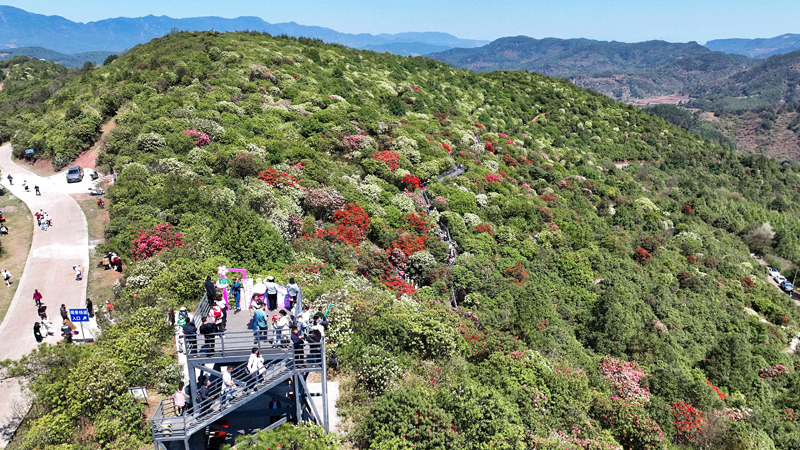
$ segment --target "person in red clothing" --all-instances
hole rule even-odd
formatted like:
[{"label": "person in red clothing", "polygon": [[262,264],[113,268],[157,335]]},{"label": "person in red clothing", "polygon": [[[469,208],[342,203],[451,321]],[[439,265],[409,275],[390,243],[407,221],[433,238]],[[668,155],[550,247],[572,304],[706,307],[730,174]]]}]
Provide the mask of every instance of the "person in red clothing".
[{"label": "person in red clothing", "polygon": [[33,298],[37,307],[40,306],[41,306],[42,294],[37,290],[39,289],[35,289],[35,291],[33,295]]}]

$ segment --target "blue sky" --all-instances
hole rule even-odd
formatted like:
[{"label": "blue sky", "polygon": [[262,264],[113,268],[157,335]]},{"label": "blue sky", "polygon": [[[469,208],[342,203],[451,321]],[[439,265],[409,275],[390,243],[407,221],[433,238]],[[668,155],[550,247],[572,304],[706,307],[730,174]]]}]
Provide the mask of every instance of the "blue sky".
[{"label": "blue sky", "polygon": [[74,21],[86,22],[121,16],[134,17],[151,14],[175,17],[188,17],[212,15],[232,18],[245,15],[256,16],[273,23],[294,21],[301,24],[324,26],[343,32],[392,33],[407,31],[442,31],[464,38],[491,40],[502,36],[525,35],[537,38],[550,37],[570,38],[577,37],[632,42],[653,39],[681,42],[693,40],[702,43],[710,39],[734,37],[771,37],[786,33],[800,33],[800,7],[797,0],[671,0],[667,1],[647,0],[507,0],[503,1],[397,0],[386,2],[363,0],[157,0],[0,0],[0,2],[36,13],[62,16]]}]

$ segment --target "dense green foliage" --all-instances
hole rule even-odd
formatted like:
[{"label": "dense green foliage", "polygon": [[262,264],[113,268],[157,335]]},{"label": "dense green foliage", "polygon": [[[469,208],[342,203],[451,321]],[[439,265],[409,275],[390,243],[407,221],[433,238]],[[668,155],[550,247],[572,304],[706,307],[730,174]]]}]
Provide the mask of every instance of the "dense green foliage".
[{"label": "dense green foliage", "polygon": [[[340,357],[347,385],[339,410],[355,423],[348,438],[363,449],[675,448],[795,448],[800,446],[800,425],[793,413],[800,408],[800,358],[784,352],[800,318],[791,300],[766,281],[766,270],[750,257],[750,247],[800,262],[800,175],[795,167],[740,154],[689,134],[659,118],[558,79],[522,72],[472,73],[429,60],[358,51],[304,39],[277,38],[256,34],[178,33],[143,45],[66,83],[43,104],[44,114],[18,114],[14,150],[33,145],[56,160],[67,161],[97,138],[100,124],[114,116],[118,127],[106,137],[99,163],[112,164],[120,176],[109,192],[110,222],[106,247],[130,256],[132,240],[164,221],[183,234],[184,244],[131,264],[116,295],[123,316],[190,303],[202,296],[201,280],[221,262],[284,281],[295,275],[313,305],[332,305],[327,338]],[[101,412],[66,405],[55,411],[64,431],[47,441],[77,442],[66,429],[81,415],[92,420]],[[51,389],[34,391],[42,405],[64,397],[68,366],[47,370]],[[435,233],[439,219],[448,226],[460,253],[452,266],[445,264],[448,248]],[[426,191],[438,210],[427,215],[411,174],[430,183]],[[107,367],[103,341],[80,358]],[[705,417],[710,426],[698,430],[682,428],[688,414]],[[109,342],[137,328],[125,325],[103,332]],[[395,276],[402,267],[421,285],[417,291]],[[457,177],[436,178],[458,162],[467,170]],[[148,375],[163,358],[136,360]],[[741,419],[733,419],[724,409],[742,408]],[[20,439],[38,443],[34,428]],[[635,160],[622,171],[613,160]],[[108,386],[101,393],[115,399],[115,388]],[[118,365],[114,377],[132,376]],[[157,382],[137,371],[146,386]],[[638,366],[644,374],[623,378]],[[449,308],[451,294],[461,307]],[[108,439],[128,439],[121,432]]]},{"label": "dense green foliage", "polygon": [[706,140],[718,143],[720,145],[726,145],[735,148],[736,146],[735,142],[726,136],[712,125],[711,123],[701,120],[698,112],[693,112],[683,108],[673,105],[662,104],[646,108],[646,111],[661,117],[667,121],[701,137]]}]

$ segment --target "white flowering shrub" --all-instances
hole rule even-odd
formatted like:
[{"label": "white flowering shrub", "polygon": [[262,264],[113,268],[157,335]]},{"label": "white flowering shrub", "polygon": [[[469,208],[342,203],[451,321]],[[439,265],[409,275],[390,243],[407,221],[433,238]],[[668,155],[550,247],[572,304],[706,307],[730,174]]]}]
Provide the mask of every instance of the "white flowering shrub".
[{"label": "white flowering shrub", "polygon": [[137,149],[140,151],[153,153],[161,150],[166,147],[166,141],[163,136],[157,133],[144,133],[139,135],[137,139]]},{"label": "white flowering shrub", "polygon": [[641,210],[646,212],[651,211],[659,212],[660,210],[649,198],[645,197],[640,197],[634,201],[634,204]]},{"label": "white flowering shrub", "polygon": [[488,202],[488,198],[486,194],[477,194],[476,197],[476,202],[479,208],[484,208],[486,207]]},{"label": "white flowering shrub", "polygon": [[[465,213],[463,217],[465,223],[468,228],[473,228],[481,223],[481,220],[479,216],[475,214],[471,213]],[[478,195],[482,195],[484,194],[480,194]]]},{"label": "white flowering shrub", "polygon": [[400,378],[403,372],[397,361],[388,351],[383,348],[373,344],[366,348],[362,357],[358,359],[357,368],[357,381],[372,395],[377,396],[392,388]]},{"label": "white flowering shrub", "polygon": [[399,179],[401,179],[405,176],[410,174],[411,173],[407,170],[402,168],[399,168],[394,171],[395,176]]},{"label": "white flowering shrub", "polygon": [[201,195],[203,199],[211,204],[215,209],[224,211],[229,209],[236,203],[236,195],[234,191],[227,187],[223,187],[201,186]]},{"label": "white flowering shrub", "polygon": [[493,173],[497,171],[499,168],[499,163],[494,160],[488,159],[484,161],[483,160],[483,165],[489,170]]},{"label": "white flowering shrub", "polygon": [[218,110],[222,112],[227,112],[235,114],[240,116],[245,114],[245,110],[231,101],[220,101],[218,104]]},{"label": "white flowering shrub", "polygon": [[358,186],[359,191],[366,196],[369,200],[373,202],[377,202],[380,197],[380,194],[384,191],[381,187],[375,184],[362,184]]},{"label": "white flowering shrub", "polygon": [[408,259],[408,267],[412,277],[417,278],[427,283],[438,267],[438,264],[434,256],[426,250],[423,251],[418,251],[412,254]]},{"label": "white flowering shrub", "polygon": [[339,290],[329,291],[324,293],[314,300],[314,304],[326,308],[330,303],[331,307],[328,315],[329,327],[326,333],[326,340],[331,347],[347,345],[350,342],[353,331],[352,326],[352,317],[353,311],[351,303],[352,298],[348,289],[337,289]]},{"label": "white flowering shrub", "polygon": [[184,176],[190,178],[194,178],[196,174],[189,165],[175,158],[166,158],[158,160],[155,166],[155,170],[162,173],[172,173]]},{"label": "white flowering shrub", "polygon": [[207,134],[212,141],[218,140],[225,132],[224,128],[218,123],[213,120],[200,118],[193,118],[188,120],[189,126],[190,128]]},{"label": "white flowering shrub", "polygon": [[[167,268],[166,264],[157,258],[147,258],[149,259],[140,260],[133,264],[128,268],[125,280],[126,282],[126,288],[134,290],[140,290],[146,288],[151,284],[152,280]],[[121,294],[121,284],[119,288]]]},{"label": "white flowering shrub", "polygon": [[397,208],[403,212],[408,213],[415,211],[415,205],[413,200],[407,196],[401,194],[397,194],[390,199],[390,203]]}]

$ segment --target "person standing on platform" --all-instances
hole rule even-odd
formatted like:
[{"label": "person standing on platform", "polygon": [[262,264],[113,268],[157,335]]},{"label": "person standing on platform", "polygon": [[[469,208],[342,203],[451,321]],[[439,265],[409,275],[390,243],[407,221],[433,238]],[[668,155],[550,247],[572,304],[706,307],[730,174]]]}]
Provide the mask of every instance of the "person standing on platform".
[{"label": "person standing on platform", "polygon": [[[291,298],[291,304],[290,309],[294,309],[300,295],[301,290],[299,285],[295,283],[295,278],[291,277],[288,284],[286,285],[287,293]],[[299,315],[299,310],[295,311],[295,315]]]},{"label": "person standing on platform", "polygon": [[204,286],[209,303],[213,304],[216,299],[216,288],[210,276],[207,276],[205,281]]},{"label": "person standing on platform", "polygon": [[263,284],[266,286],[266,291],[268,303],[268,307],[270,311],[274,311],[278,309],[277,303],[278,293],[278,286],[275,282],[275,277],[271,275],[267,277],[267,281]]},{"label": "person standing on platform", "polygon": [[241,311],[240,301],[242,288],[242,283],[238,281],[238,277],[234,277],[233,282],[230,286],[232,294],[233,294],[235,303],[235,313]]}]

